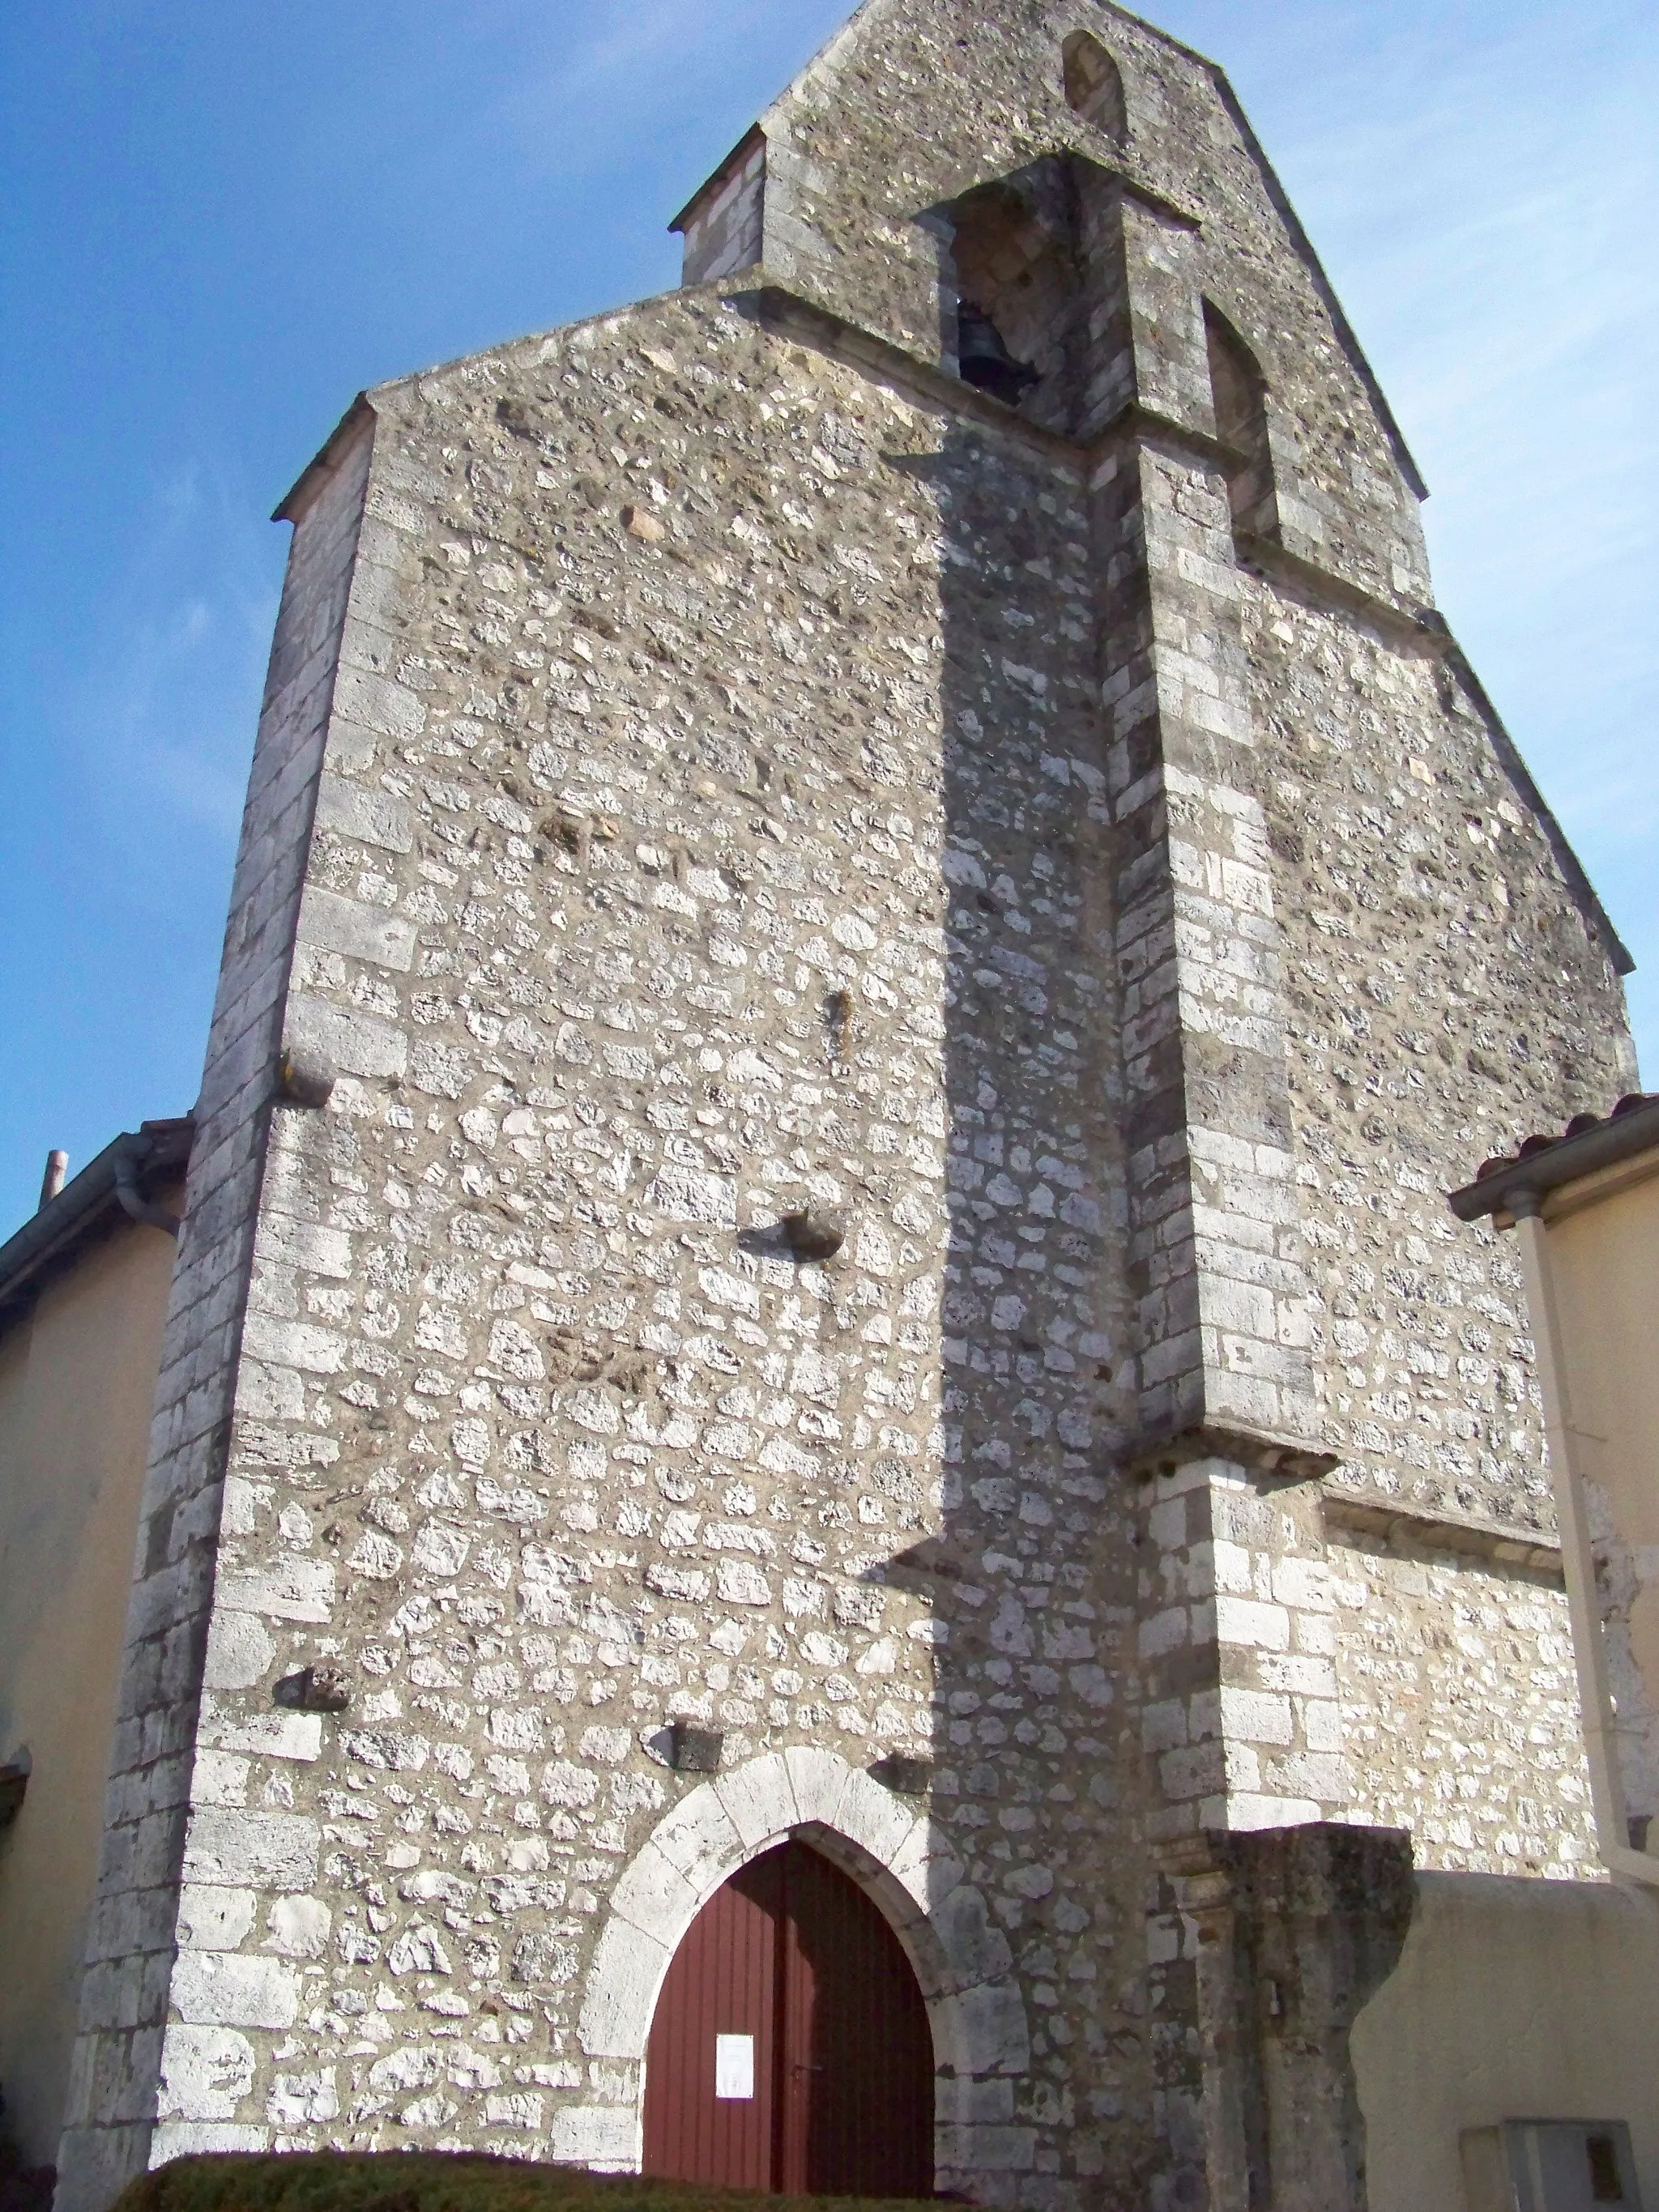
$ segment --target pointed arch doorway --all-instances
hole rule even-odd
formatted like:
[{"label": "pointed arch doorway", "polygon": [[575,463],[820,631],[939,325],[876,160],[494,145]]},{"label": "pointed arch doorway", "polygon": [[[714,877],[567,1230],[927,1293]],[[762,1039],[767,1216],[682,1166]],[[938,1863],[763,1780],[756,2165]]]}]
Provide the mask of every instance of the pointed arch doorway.
[{"label": "pointed arch doorway", "polygon": [[808,1845],[793,1838],[742,1867],[703,1906],[672,1959],[653,2020],[647,2055],[643,2171],[651,2176],[779,2192],[926,2197],[933,2191],[933,2052],[927,2015],[911,1964],[881,1912],[851,1879]]}]

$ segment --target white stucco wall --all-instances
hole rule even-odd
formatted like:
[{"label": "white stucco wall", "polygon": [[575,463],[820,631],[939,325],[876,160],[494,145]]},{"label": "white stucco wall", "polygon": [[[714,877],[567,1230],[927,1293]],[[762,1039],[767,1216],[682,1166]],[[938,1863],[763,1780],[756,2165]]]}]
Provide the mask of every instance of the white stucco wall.
[{"label": "white stucco wall", "polygon": [[102,1826],[123,1633],[151,1410],[174,1246],[154,1228],[124,1224],[46,1289],[32,1311],[10,1324],[0,1346],[0,1760],[27,1750],[33,1762],[25,1801],[12,1826],[0,1833],[0,2081],[5,2100],[4,2129],[27,2163],[50,2164],[55,2156],[70,2073],[87,1928]]},{"label": "white stucco wall", "polygon": [[1631,2126],[1644,2203],[1659,2202],[1659,1903],[1622,1886],[1430,1872],[1419,1875],[1419,1904],[1399,1968],[1360,2014],[1351,2039],[1365,2124],[1370,2212],[1462,2212],[1465,2199],[1458,2150],[1461,2131],[1517,2118],[1626,2119]]}]

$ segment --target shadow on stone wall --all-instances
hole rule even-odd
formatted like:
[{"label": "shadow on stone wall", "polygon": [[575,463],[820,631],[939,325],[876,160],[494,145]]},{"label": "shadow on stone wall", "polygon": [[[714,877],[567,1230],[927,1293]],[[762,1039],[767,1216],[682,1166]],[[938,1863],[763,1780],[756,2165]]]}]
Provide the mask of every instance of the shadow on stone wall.
[{"label": "shadow on stone wall", "polygon": [[1032,2062],[1007,2117],[1016,2126],[1063,2127],[1079,2170],[1127,2189],[1146,2169],[1148,2096],[1139,1990],[1143,1937],[1139,1729],[1132,1690],[1136,1570],[1133,1504],[1115,1462],[1133,1412],[1116,997],[1097,646],[1099,614],[1085,491],[1073,459],[1016,430],[958,422],[934,453],[885,456],[931,489],[940,521],[944,994],[949,1226],[940,1316],[946,1485],[941,1533],[902,1554],[888,1571],[931,1597],[941,1626],[935,1705],[933,1810],[968,1875],[988,1899],[995,1930],[1032,2003]]}]

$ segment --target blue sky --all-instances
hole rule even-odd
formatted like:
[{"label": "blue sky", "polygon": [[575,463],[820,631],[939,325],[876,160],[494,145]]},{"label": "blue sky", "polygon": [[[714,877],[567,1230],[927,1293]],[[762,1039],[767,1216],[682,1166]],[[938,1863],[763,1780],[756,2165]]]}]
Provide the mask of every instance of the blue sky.
[{"label": "blue sky", "polygon": [[[349,0],[9,1],[0,19],[0,477],[7,502],[0,557],[0,1237],[32,1209],[50,1146],[81,1164],[118,1129],[188,1107],[197,1088],[244,779],[288,532],[264,519],[360,386],[672,284],[678,256],[664,222],[845,12],[841,0]],[[1659,604],[1659,13],[1648,0],[1169,0],[1156,20],[1225,64],[1349,310],[1434,492],[1426,511],[1440,600],[1642,965],[1630,991],[1649,1081],[1659,1079],[1659,789],[1653,742]]]}]

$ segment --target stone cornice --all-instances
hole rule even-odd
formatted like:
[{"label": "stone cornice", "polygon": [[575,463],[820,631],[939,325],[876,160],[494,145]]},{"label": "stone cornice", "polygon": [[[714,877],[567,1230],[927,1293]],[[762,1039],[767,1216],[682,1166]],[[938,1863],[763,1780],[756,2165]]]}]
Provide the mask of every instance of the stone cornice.
[{"label": "stone cornice", "polygon": [[1562,1581],[1564,1572],[1560,1544],[1556,1539],[1476,1516],[1439,1512],[1407,1503],[1361,1493],[1340,1485],[1329,1485],[1322,1492],[1322,1509],[1328,1532],[1358,1532],[1375,1536],[1392,1547],[1406,1542],[1422,1547],[1454,1552]]}]

